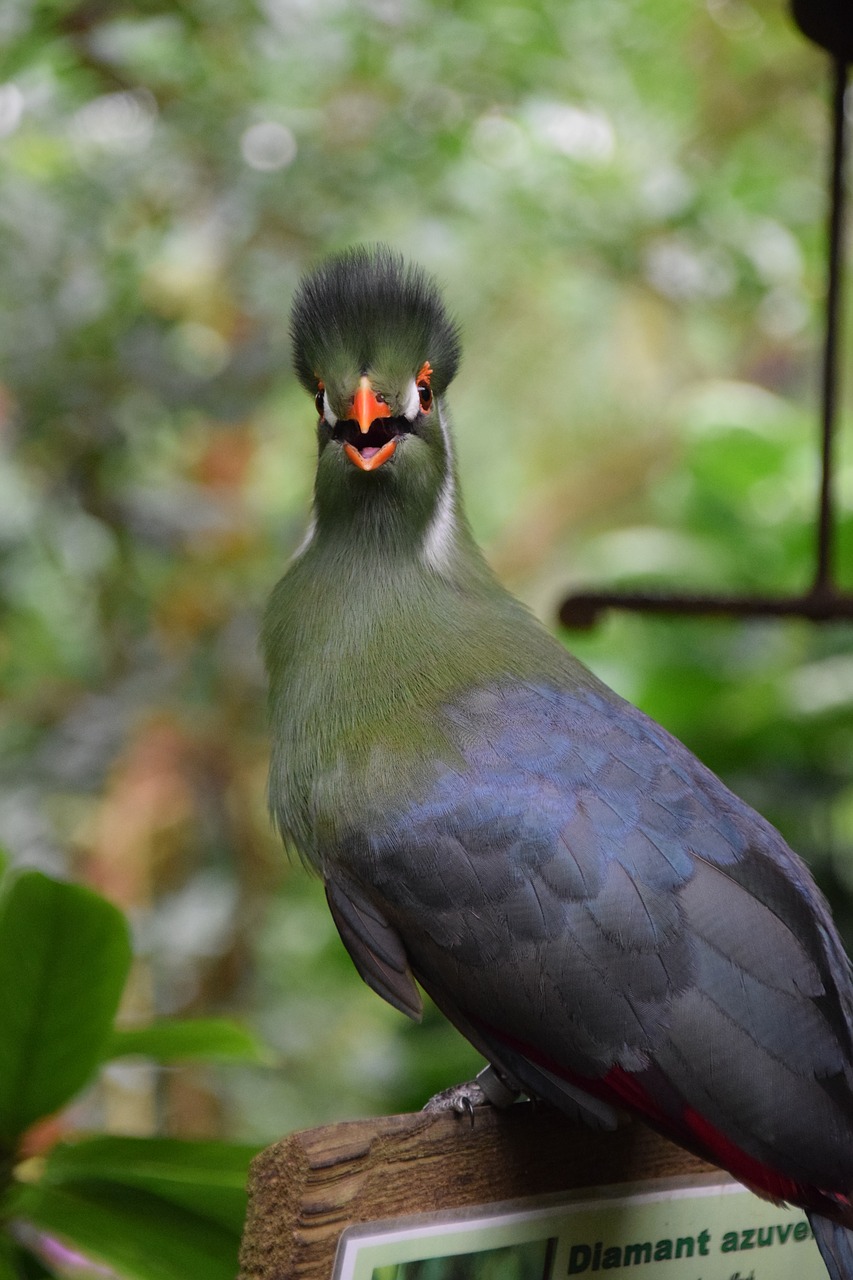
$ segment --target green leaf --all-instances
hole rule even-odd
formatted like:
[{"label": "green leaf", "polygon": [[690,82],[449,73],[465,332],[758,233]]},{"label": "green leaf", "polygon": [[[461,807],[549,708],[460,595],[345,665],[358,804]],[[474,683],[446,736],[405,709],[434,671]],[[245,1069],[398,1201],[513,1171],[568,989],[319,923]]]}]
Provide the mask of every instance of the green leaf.
[{"label": "green leaf", "polygon": [[[34,1252],[21,1246],[13,1245],[10,1257],[5,1256],[0,1261],[0,1280],[7,1280],[7,1276],[14,1280],[45,1280],[56,1275]],[[9,1270],[3,1270],[4,1261],[6,1266]]]},{"label": "green leaf", "polygon": [[[22,1232],[12,1232],[0,1230],[0,1280],[44,1280],[57,1274],[36,1254],[37,1240],[24,1240],[16,1238]],[[36,1235],[31,1229],[27,1234]]]},{"label": "green leaf", "polygon": [[0,895],[0,1142],[11,1144],[34,1121],[57,1110],[85,1084],[100,1062],[130,965],[131,955],[127,925],[121,913],[104,899],[81,886],[60,882],[32,870],[10,878]]},{"label": "green leaf", "polygon": [[0,1238],[0,1280],[20,1280],[22,1272],[20,1265],[21,1258],[17,1246],[11,1242],[7,1236],[3,1234]]},{"label": "green leaf", "polygon": [[202,1019],[158,1021],[144,1027],[114,1031],[105,1048],[105,1056],[110,1058],[129,1055],[145,1055],[162,1062],[190,1059],[227,1060],[257,1063],[270,1062],[272,1055],[250,1031],[225,1018],[206,1018]]},{"label": "green leaf", "polygon": [[238,1265],[239,1231],[233,1231],[144,1190],[105,1183],[91,1182],[62,1187],[43,1184],[22,1187],[14,1202],[14,1214],[57,1236],[79,1251],[119,1271],[130,1280],[234,1280]]},{"label": "green leaf", "polygon": [[70,1187],[74,1184],[94,1180],[141,1188],[217,1222],[239,1233],[246,1213],[246,1185],[249,1162],[260,1148],[256,1145],[211,1141],[103,1136],[57,1145],[48,1156],[42,1175],[42,1183]]}]

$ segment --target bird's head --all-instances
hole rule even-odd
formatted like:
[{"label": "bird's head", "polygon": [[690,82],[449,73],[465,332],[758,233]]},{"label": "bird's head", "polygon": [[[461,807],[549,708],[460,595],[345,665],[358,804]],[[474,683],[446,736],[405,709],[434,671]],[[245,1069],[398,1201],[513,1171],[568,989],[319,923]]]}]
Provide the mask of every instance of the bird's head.
[{"label": "bird's head", "polygon": [[[455,373],[459,357],[458,328],[448,316],[433,281],[421,269],[407,264],[387,247],[350,250],[328,260],[302,281],[294,303],[291,326],[295,369],[302,384],[315,399],[322,470],[346,477],[346,483],[366,485],[417,469],[441,473],[448,465],[446,437],[437,402]],[[434,467],[423,467],[431,455]]]}]

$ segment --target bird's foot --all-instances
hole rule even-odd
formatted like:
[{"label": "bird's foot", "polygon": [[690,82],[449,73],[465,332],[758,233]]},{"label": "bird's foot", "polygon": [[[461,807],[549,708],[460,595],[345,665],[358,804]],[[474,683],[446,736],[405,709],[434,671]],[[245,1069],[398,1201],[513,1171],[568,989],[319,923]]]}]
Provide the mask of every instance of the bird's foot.
[{"label": "bird's foot", "polygon": [[490,1105],[502,1109],[515,1101],[520,1091],[513,1088],[490,1064],[480,1072],[474,1080],[454,1085],[434,1095],[425,1105],[423,1110],[430,1113],[436,1113],[449,1110],[468,1117],[473,1128],[476,1107]]},{"label": "bird's foot", "polygon": [[430,1098],[423,1108],[425,1112],[434,1114],[446,1111],[452,1111],[460,1115],[467,1115],[473,1127],[476,1106],[488,1105],[488,1099],[476,1080],[472,1080],[452,1086],[441,1091]]}]

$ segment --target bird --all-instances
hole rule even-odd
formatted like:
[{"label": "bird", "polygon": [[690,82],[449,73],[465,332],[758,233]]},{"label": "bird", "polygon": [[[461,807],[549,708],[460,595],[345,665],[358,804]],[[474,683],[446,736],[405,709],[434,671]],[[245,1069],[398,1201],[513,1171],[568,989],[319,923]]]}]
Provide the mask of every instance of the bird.
[{"label": "bird", "polygon": [[474,539],[462,502],[446,393],[460,359],[460,331],[431,275],[384,245],[354,247],[320,262],[297,286],[290,323],[295,373],[316,404],[317,465],[311,519],[305,538],[269,599],[261,636],[270,684],[270,812],[285,842],[322,879],[333,920],[360,977],[382,997],[413,1020],[422,1016],[421,987],[482,1055],[509,1098],[519,1092],[606,1128],[631,1111],[663,1135],[723,1168],[759,1195],[805,1209],[832,1280],[853,1280],[853,983],[850,963],[824,898],[804,863],[769,823],[734,794],[677,739],[606,686],[499,583]]}]

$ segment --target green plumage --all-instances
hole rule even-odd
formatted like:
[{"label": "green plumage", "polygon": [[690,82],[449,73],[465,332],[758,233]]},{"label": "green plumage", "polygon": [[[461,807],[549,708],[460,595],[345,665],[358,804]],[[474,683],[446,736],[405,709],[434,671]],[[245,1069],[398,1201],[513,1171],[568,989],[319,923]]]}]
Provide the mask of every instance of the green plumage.
[{"label": "green plumage", "polygon": [[372,253],[362,250],[330,260],[302,285],[293,309],[294,361],[306,390],[315,391],[317,380],[339,388],[339,401],[351,396],[364,369],[395,403],[404,399],[405,386],[428,360],[435,394],[430,411],[407,425],[392,460],[366,475],[348,462],[331,426],[319,419],[313,533],[270,599],[263,634],[270,684],[273,748],[270,782],[271,808],[281,830],[307,861],[322,868],[346,831],[370,829],[394,800],[415,799],[433,776],[436,764],[452,755],[439,710],[456,693],[497,675],[549,675],[560,683],[598,684],[496,580],[472,537],[459,497],[442,392],[457,370],[458,334],[429,278],[382,248]]},{"label": "green plumage", "polygon": [[[431,281],[418,267],[406,264],[386,247],[380,245],[372,251],[360,247],[328,261],[302,282],[294,302],[291,328],[294,339],[294,364],[300,381],[313,395],[319,382],[335,392],[354,384],[362,373],[373,373],[376,390],[393,393],[430,358],[434,372],[433,391],[442,393],[455,374],[459,358],[459,335]],[[430,357],[416,354],[431,351]]]}]

